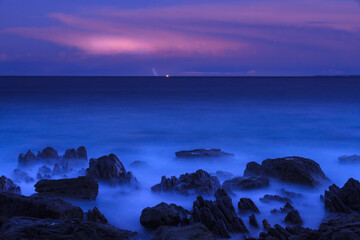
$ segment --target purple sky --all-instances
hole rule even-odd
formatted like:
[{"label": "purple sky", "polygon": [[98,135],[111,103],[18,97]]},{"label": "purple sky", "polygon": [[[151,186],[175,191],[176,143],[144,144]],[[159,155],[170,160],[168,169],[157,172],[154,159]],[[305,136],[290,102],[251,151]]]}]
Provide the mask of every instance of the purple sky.
[{"label": "purple sky", "polygon": [[360,1],[350,0],[239,0],[235,1],[175,0],[147,0],[127,1],[109,0],[105,1],[91,0],[64,0],[60,1],[38,0],[15,1],[11,0],[0,0],[0,75],[166,75],[256,75],[327,75],[360,74]]}]

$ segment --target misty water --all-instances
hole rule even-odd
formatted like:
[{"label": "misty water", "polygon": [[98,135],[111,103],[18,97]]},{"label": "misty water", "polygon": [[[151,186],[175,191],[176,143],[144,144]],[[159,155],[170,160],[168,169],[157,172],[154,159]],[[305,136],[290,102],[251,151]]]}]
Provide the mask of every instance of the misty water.
[{"label": "misty water", "polygon": [[[144,239],[149,238],[149,234],[140,224],[139,219],[142,209],[149,206],[154,206],[161,202],[174,203],[191,211],[195,195],[187,196],[151,193],[150,187],[160,182],[161,176],[176,176],[201,169],[213,174],[218,170],[230,172],[236,176],[242,176],[247,163],[251,161],[260,162],[268,158],[299,156],[316,160],[332,182],[342,186],[350,176],[359,179],[360,164],[339,164],[338,157],[342,155],[360,154],[360,78],[346,78],[204,78],[197,79],[187,78],[113,78],[109,79],[97,78],[4,78],[0,78],[0,174],[12,177],[12,172],[17,166],[17,155],[30,149],[35,152],[49,146],[54,147],[62,156],[66,149],[83,145],[87,149],[89,158],[95,158],[112,153],[116,154],[128,170],[132,171],[141,184],[139,190],[123,187],[111,187],[100,185],[98,199],[93,202],[72,202],[87,210],[96,205],[111,223],[120,228],[139,232]],[[271,214],[270,210],[281,207],[281,203],[263,203],[258,200],[265,194],[278,194],[280,188],[302,193],[304,197],[294,200],[294,207],[298,209],[306,227],[317,228],[325,214],[320,196],[328,186],[311,189],[301,188],[271,181],[269,188],[251,191],[236,192],[237,196],[233,198],[235,209],[241,196],[251,198],[261,211],[258,222],[265,218],[272,224],[282,223],[284,216]],[[235,154],[234,159],[198,160],[176,159],[174,152],[181,150],[188,150],[196,148],[220,148],[224,151]],[[20,183],[24,195],[34,194],[34,183],[26,184]],[[128,166],[134,161],[143,161],[147,165],[137,168]],[[249,226],[248,219],[244,217],[244,222],[255,237],[259,232]],[[36,178],[37,169],[33,169],[33,177]]]}]

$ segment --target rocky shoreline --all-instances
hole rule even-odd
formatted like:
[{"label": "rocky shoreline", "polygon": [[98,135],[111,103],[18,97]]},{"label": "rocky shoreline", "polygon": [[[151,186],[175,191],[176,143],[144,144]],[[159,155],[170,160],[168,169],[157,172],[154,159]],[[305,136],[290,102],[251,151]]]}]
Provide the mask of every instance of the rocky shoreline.
[{"label": "rocky shoreline", "polygon": [[[153,240],[177,239],[182,240],[229,239],[235,237],[239,239],[280,240],[293,239],[327,239],[331,240],[342,239],[360,239],[360,184],[358,180],[351,178],[341,187],[334,185],[322,170],[319,164],[310,159],[299,157],[283,157],[285,158],[267,159],[260,164],[251,161],[247,164],[243,176],[235,176],[231,173],[217,171],[214,175],[200,169],[192,173],[185,173],[178,176],[162,176],[160,182],[148,190],[156,194],[171,194],[193,198],[192,209],[186,209],[176,204],[161,202],[154,206],[149,206],[139,213],[139,222],[151,235]],[[112,225],[96,206],[85,213],[81,208],[73,205],[67,200],[88,201],[96,201],[101,183],[113,188],[125,186],[137,191],[141,187],[141,183],[132,172],[126,170],[123,164],[115,154],[111,154],[89,160],[85,147],[67,150],[61,157],[55,149],[47,147],[36,155],[30,151],[18,156],[18,168],[14,170],[12,179],[5,176],[0,177],[0,239],[144,239],[148,239],[135,232],[120,229]],[[303,220],[298,210],[293,206],[293,201],[301,201],[302,194],[289,191],[283,188],[279,190],[279,195],[270,194],[266,191],[273,182],[297,185],[311,189],[329,187],[320,197],[327,214],[317,229],[310,229],[303,226]],[[263,191],[263,196],[258,200],[266,204],[282,204],[282,207],[272,209],[270,213],[283,219],[272,226],[267,219],[261,219],[259,214],[265,210],[255,204],[253,199],[245,197],[237,197],[236,191],[251,191],[255,189]],[[198,149],[177,152],[176,157],[180,159],[214,159],[234,156],[219,149]],[[21,196],[21,190],[17,183],[33,183],[36,193],[30,196]],[[39,166],[36,183],[29,170]],[[261,232],[258,236],[252,236],[250,227]],[[233,202],[237,198],[235,209]],[[219,178],[224,180],[221,185]]]}]

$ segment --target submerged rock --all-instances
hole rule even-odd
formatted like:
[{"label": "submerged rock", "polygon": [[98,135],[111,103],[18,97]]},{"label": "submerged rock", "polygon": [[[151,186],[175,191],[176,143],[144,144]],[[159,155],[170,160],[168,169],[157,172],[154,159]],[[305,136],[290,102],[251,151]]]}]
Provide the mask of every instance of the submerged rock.
[{"label": "submerged rock", "polygon": [[264,197],[259,199],[259,200],[265,202],[269,202],[274,201],[286,203],[288,202],[291,203],[293,202],[288,198],[279,196],[280,195],[271,195],[267,194],[263,196]]},{"label": "submerged rock", "polygon": [[287,215],[285,218],[285,222],[289,224],[298,225],[302,225],[303,222],[298,211],[296,210],[291,210]]},{"label": "submerged rock", "polygon": [[5,192],[21,194],[21,190],[20,187],[15,184],[14,183],[12,180],[4,176],[1,176],[0,179],[0,192]]},{"label": "submerged rock", "polygon": [[87,210],[89,211],[85,213],[86,220],[97,223],[104,223],[104,224],[108,223],[108,221],[105,217],[99,210],[97,207],[95,207],[91,210]]},{"label": "submerged rock", "polygon": [[280,181],[289,183],[302,185],[310,187],[315,187],[323,184],[329,181],[323,172],[318,163],[310,159],[303,158],[299,157],[284,157],[286,158],[268,159],[263,161],[261,165],[255,162],[251,162],[247,164],[244,174],[244,176],[264,176],[273,178]]},{"label": "submerged rock", "polygon": [[235,154],[227,153],[220,150],[222,149],[194,149],[196,150],[180,151],[175,153],[176,157],[179,158],[185,158],[189,159],[198,158],[210,158],[229,157],[233,157],[234,155]]},{"label": "submerged rock", "polygon": [[0,192],[0,216],[7,217],[21,216],[39,218],[49,218],[53,219],[70,218],[78,218],[82,220],[84,213],[80,207],[77,207],[71,204],[59,199],[48,198],[34,197],[27,197],[12,193],[8,193]]},{"label": "submerged rock", "polygon": [[249,215],[249,223],[252,227],[259,228],[259,225],[256,218],[254,214],[253,213],[250,217]]},{"label": "submerged rock", "polygon": [[227,180],[233,178],[234,176],[232,173],[223,171],[216,171],[215,175],[221,180]]},{"label": "submerged rock", "polygon": [[29,174],[18,168],[17,168],[15,169],[14,169],[13,173],[15,181],[20,182],[27,182],[25,183],[33,182],[34,180],[33,178],[29,176]]},{"label": "submerged rock", "polygon": [[202,195],[210,195],[215,194],[216,190],[220,188],[220,184],[218,179],[216,176],[212,176],[205,171],[200,169],[195,172],[190,174],[188,173],[180,175],[179,179],[174,176],[170,178],[166,178],[164,175],[161,179],[161,183],[153,186],[151,189],[152,191],[157,192],[163,191],[164,192],[173,192],[185,195],[189,195],[192,192]]},{"label": "submerged rock", "polygon": [[141,225],[147,228],[151,229],[155,229],[161,226],[176,226],[180,225],[189,224],[191,220],[191,213],[181,207],[174,204],[168,204],[163,202],[153,207],[148,207],[143,210],[140,217],[140,221]]},{"label": "submerged rock", "polygon": [[340,163],[360,163],[360,156],[358,155],[353,155],[349,156],[345,155],[344,156],[340,156],[338,159]]},{"label": "submerged rock", "polygon": [[200,223],[196,223],[191,225],[179,227],[173,226],[162,226],[157,229],[154,233],[152,239],[153,240],[216,240],[212,233],[207,227]]},{"label": "submerged rock", "polygon": [[325,207],[328,211],[333,212],[337,212],[350,213],[351,210],[360,211],[360,182],[352,178],[349,178],[342,188],[340,188],[334,184],[330,186],[328,191],[325,191]]},{"label": "submerged rock", "polygon": [[131,168],[143,168],[148,166],[149,165],[145,162],[141,161],[136,161],[132,162],[129,166]]},{"label": "submerged rock", "polygon": [[137,179],[133,176],[132,172],[126,172],[125,168],[121,162],[114,153],[109,155],[101,157],[97,159],[90,159],[89,166],[86,170],[86,175],[92,177],[96,179],[100,182],[106,183],[112,186],[120,185],[124,184],[138,185]]},{"label": "submerged rock", "polygon": [[48,167],[47,166],[43,166],[39,168],[37,175],[37,177],[39,180],[44,179],[50,179],[52,174],[52,170]]},{"label": "submerged rock", "polygon": [[288,201],[284,206],[283,208],[280,208],[280,210],[275,209],[271,210],[271,213],[288,213],[293,210],[294,210],[294,208]]},{"label": "submerged rock", "polygon": [[268,178],[264,177],[237,177],[230,180],[226,180],[222,185],[222,186],[226,191],[241,190],[246,190],[262,188],[269,186],[269,182]]},{"label": "submerged rock", "polygon": [[62,167],[63,171],[67,172],[68,171],[73,167],[86,166],[88,162],[87,150],[86,149],[83,145],[76,149],[78,150],[72,149],[67,149],[65,153],[60,162]]},{"label": "submerged rock", "polygon": [[78,219],[55,220],[53,219],[43,219],[24,217],[15,217],[4,223],[0,231],[0,239],[13,240],[21,239],[32,240],[59,240],[68,239],[87,240],[91,239],[98,240],[125,240],[132,239],[137,233],[119,229],[111,225],[107,224],[96,223],[89,221],[85,221]]},{"label": "submerged rock", "polygon": [[247,198],[241,198],[238,203],[238,205],[239,213],[243,215],[251,213],[260,213],[259,209],[257,207],[253,201],[251,199]]},{"label": "submerged rock", "polygon": [[51,165],[59,161],[59,156],[57,151],[51,147],[48,147],[42,150],[43,151],[38,151],[37,157],[38,161],[47,163],[47,164]]},{"label": "submerged rock", "polygon": [[213,232],[216,236],[224,238],[230,238],[230,233],[247,233],[248,231],[242,220],[237,216],[231,199],[226,193],[223,189],[218,189],[215,194],[216,201],[205,200],[200,196],[198,196],[196,201],[193,204],[193,217],[195,222],[201,222]]},{"label": "submerged rock", "polygon": [[285,190],[287,189],[281,188],[280,191],[281,195],[288,198],[301,198],[302,196],[302,194],[289,191]]},{"label": "submerged rock", "polygon": [[98,194],[98,190],[99,186],[97,182],[91,177],[86,177],[82,176],[82,177],[66,179],[50,180],[41,180],[35,184],[35,191],[39,193],[35,195],[40,196],[52,197],[67,198],[79,199],[86,200],[95,200]]}]

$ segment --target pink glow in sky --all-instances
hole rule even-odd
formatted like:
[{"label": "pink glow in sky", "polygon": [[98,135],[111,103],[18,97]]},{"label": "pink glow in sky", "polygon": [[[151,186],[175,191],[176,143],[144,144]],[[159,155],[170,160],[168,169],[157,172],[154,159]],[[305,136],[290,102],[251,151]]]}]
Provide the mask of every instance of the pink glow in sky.
[{"label": "pink glow in sky", "polygon": [[[0,35],[19,36],[25,39],[33,39],[48,42],[66,48],[59,54],[45,54],[46,58],[61,62],[64,56],[82,56],[70,58],[81,65],[89,59],[108,57],[105,61],[113,61],[112,56],[120,63],[126,59],[137,64],[147,64],[149,69],[155,64],[161,67],[171,62],[175,74],[217,72],[227,72],[237,74],[242,73],[246,75],[257,73],[264,74],[272,67],[290,69],[283,72],[306,73],[305,67],[315,68],[314,74],[322,74],[318,71],[347,71],[342,69],[332,69],[341,62],[355,72],[360,69],[360,7],[356,1],[325,1],[321,0],[311,1],[291,1],[257,1],[204,3],[164,6],[153,6],[130,8],[121,8],[114,6],[87,7],[83,6],[76,10],[64,12],[48,12],[41,17],[49,24],[30,24],[7,27],[0,29]],[[25,54],[2,51],[0,45],[0,53],[8,59],[20,59]],[[279,75],[283,74],[277,70]]]}]

